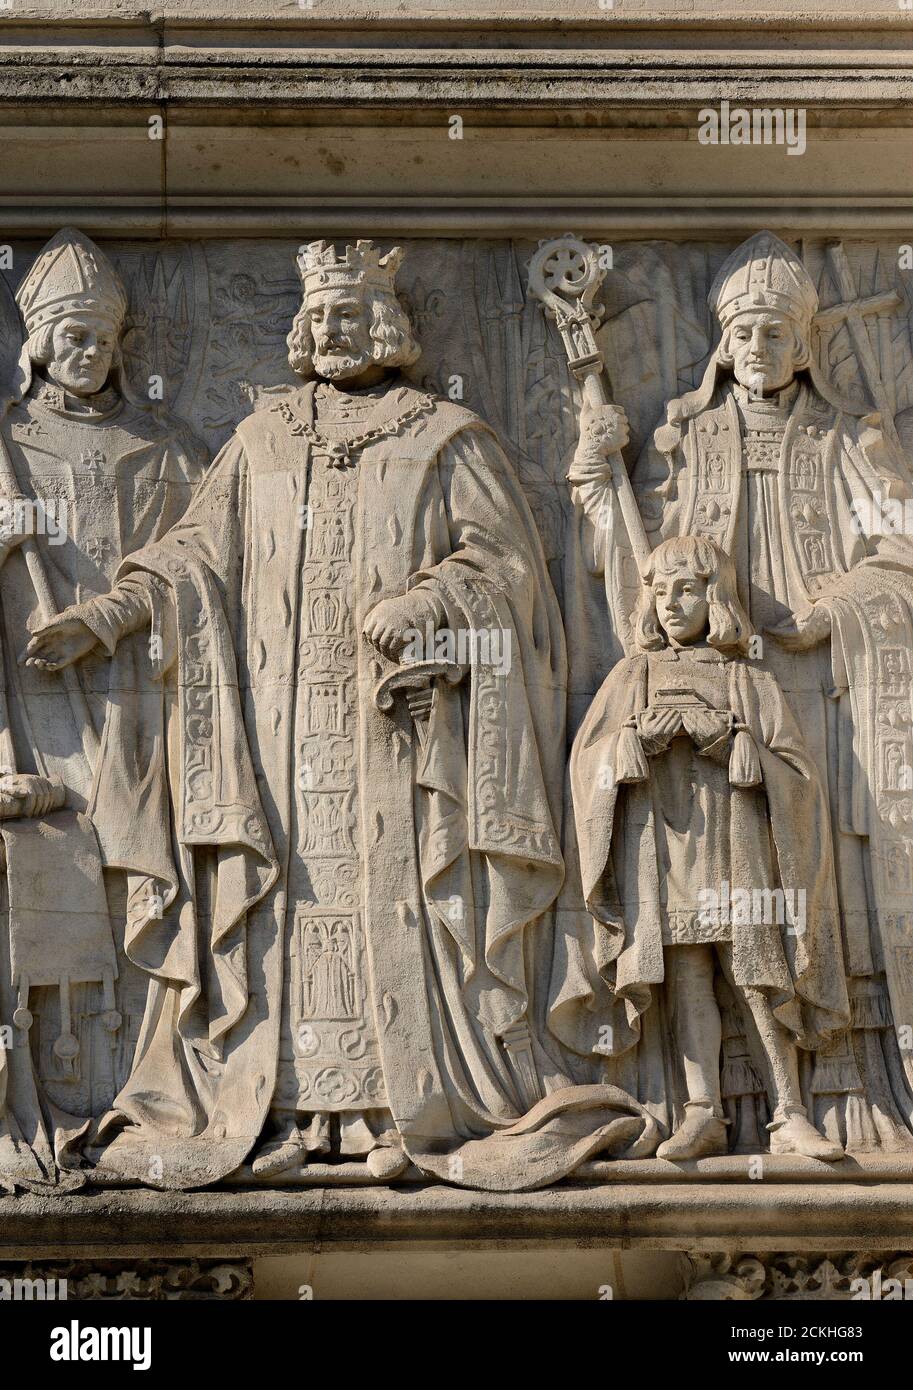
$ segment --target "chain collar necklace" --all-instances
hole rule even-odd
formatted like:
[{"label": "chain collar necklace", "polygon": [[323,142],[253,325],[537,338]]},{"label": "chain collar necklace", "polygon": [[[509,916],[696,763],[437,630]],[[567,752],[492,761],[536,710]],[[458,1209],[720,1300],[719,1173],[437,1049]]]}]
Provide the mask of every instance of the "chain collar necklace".
[{"label": "chain collar necklace", "polygon": [[372,442],[399,434],[403,428],[414,420],[432,411],[434,407],[434,396],[425,393],[411,407],[398,416],[381,423],[346,441],[333,441],[322,435],[311,425],[296,413],[288,401],[281,401],[273,408],[290,428],[292,435],[305,437],[312,449],[326,457],[332,467],[349,467],[355,460],[351,457]]}]

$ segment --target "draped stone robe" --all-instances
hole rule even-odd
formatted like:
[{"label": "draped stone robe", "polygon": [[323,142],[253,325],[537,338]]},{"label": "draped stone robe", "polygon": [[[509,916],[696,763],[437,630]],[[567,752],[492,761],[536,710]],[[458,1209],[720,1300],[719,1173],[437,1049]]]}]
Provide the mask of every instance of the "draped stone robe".
[{"label": "draped stone robe", "polygon": [[[123,557],[165,533],[186,508],[205,461],[205,450],[180,421],[166,413],[133,405],[111,387],[91,399],[75,401],[51,383],[36,380],[26,398],[10,410],[2,422],[3,443],[23,497],[46,505],[61,532],[40,534],[34,539],[58,609],[108,591]],[[82,943],[71,939],[89,926],[77,911],[79,866],[98,854],[91,825],[85,820],[96,770],[88,761],[62,677],[18,664],[30,634],[43,620],[22,550],[14,549],[0,573],[0,636],[7,711],[17,771],[41,774],[62,782],[66,794],[65,809],[40,822],[6,822],[4,831],[11,878],[21,875],[19,898],[33,916],[40,902],[46,910],[36,929],[47,943],[42,949],[49,968],[79,954]],[[116,950],[117,1001],[105,1000],[98,983],[72,986],[72,1031],[80,1046],[78,1056],[68,1062],[52,1052],[61,1026],[58,988],[33,988],[29,1004],[34,1017],[30,1036],[0,1058],[10,1068],[6,1080],[11,1118],[50,1173],[53,1169],[28,1059],[33,1055],[44,1101],[71,1115],[101,1114],[129,1072],[145,1004],[145,981],[122,954],[125,907],[124,876],[106,872],[98,903],[110,922],[96,924]],[[95,652],[80,667],[80,678],[97,735],[101,736],[108,711],[110,662],[106,653]],[[120,658],[122,677],[129,668],[142,680],[150,666],[145,635],[126,644]],[[4,930],[3,1017],[10,1019],[17,1002],[10,974],[10,936]],[[102,1022],[114,1001],[123,1019],[112,1033]],[[24,922],[15,913],[11,926],[13,952]],[[59,836],[58,869],[50,857]],[[29,844],[33,826],[43,837]],[[53,931],[66,933],[55,947]]]},{"label": "draped stone robe", "polygon": [[[129,950],[156,983],[135,1073],[117,1101],[111,1124],[130,1123],[105,1153],[104,1166],[150,1179],[143,1153],[161,1154],[165,1171],[150,1180],[172,1187],[214,1180],[241,1162],[258,1137],[275,1089],[281,1025],[283,947],[295,871],[294,815],[307,816],[308,785],[294,740],[296,703],[312,657],[303,617],[319,603],[328,622],[335,604],[350,605],[357,649],[356,704],[344,729],[354,738],[366,979],[388,1107],[410,1151],[432,1150],[509,1125],[525,1110],[502,1038],[544,1010],[548,957],[537,934],[564,875],[556,827],[560,807],[565,655],[560,618],[532,517],[508,463],[489,430],[467,411],[402,385],[388,390],[372,420],[380,435],[354,455],[347,481],[355,484],[351,586],[330,596],[309,587],[305,506],[314,501],[307,432],[314,419],[314,387],[243,422],[214,465],[187,515],[162,542],[129,559],[114,594],[78,612],[113,651],[118,636],[158,612],[178,665],[175,700],[162,688],[162,758],[144,765],[144,799],[129,823],[104,813],[134,780],[132,748],[140,720],[124,700],[118,729],[110,727],[94,807],[105,856],[150,876],[168,905],[163,921],[148,921],[138,907],[128,926]],[[393,668],[360,634],[376,602],[423,588],[439,599],[451,631],[503,629],[512,657],[504,672],[475,659],[462,688],[438,687],[423,748],[404,704],[382,713],[373,698],[378,684]],[[175,845],[156,828],[168,780],[175,803]],[[561,1075],[535,1028],[529,1045],[541,1076]],[[206,905],[198,899],[199,865],[207,849],[216,866]]]},{"label": "draped stone robe", "polygon": [[[631,476],[651,542],[689,532],[712,536],[735,560],[741,599],[764,642],[757,667],[774,675],[807,742],[828,794],[854,1030],[821,1053],[809,1084],[817,1120],[855,1149],[907,1147],[913,1110],[910,1089],[911,1054],[899,1054],[891,1020],[911,1017],[911,951],[913,867],[908,833],[913,808],[885,773],[886,746],[903,742],[891,729],[910,725],[910,644],[913,639],[913,545],[907,537],[872,533],[880,499],[911,495],[911,472],[891,455],[875,419],[855,417],[824,398],[809,380],[801,376],[772,402],[755,402],[729,378],[719,380],[709,405],[678,426],[662,425],[645,447]],[[625,642],[638,580],[611,489],[588,483],[577,492],[590,568],[603,576],[615,630]],[[816,599],[827,600],[836,616],[831,640],[804,652],[789,653],[762,629],[808,612]],[[592,975],[575,997],[558,1000],[566,1015],[601,990]]]},{"label": "draped stone robe", "polygon": [[[623,1053],[641,1033],[641,1016],[654,1000],[651,988],[666,978],[666,952],[680,945],[731,942],[733,977],[739,986],[765,990],[774,1014],[804,1048],[816,1047],[849,1022],[826,797],[806,747],[775,680],[742,658],[728,659],[712,647],[667,648],[621,660],[613,669],[592,704],[574,742],[570,768],[584,894],[587,905],[612,938],[617,1006],[612,1015],[611,1046]],[[699,746],[684,731],[662,752],[628,768],[623,740],[638,737],[629,726],[669,689],[699,696],[705,706],[732,715],[742,732]],[[764,890],[800,891],[806,908],[800,927],[761,912],[707,912],[700,906],[703,889],[728,894],[730,887],[759,891],[761,904],[768,900]],[[749,739],[759,761],[759,785],[743,786],[732,766],[737,739]],[[607,784],[605,769],[616,770]]]}]

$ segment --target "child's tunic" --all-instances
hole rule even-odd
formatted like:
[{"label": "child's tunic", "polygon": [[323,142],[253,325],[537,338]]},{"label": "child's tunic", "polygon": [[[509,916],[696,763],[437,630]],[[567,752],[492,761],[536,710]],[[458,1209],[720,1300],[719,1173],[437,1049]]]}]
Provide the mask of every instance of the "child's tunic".
[{"label": "child's tunic", "polygon": [[[683,727],[664,752],[650,758],[651,778],[662,908],[662,938],[664,944],[697,944],[732,940],[729,910],[708,911],[700,892],[715,894],[727,909],[732,888],[755,890],[771,886],[775,881],[769,853],[753,867],[751,884],[733,884],[730,845],[730,788],[728,765],[731,738],[728,730],[706,743],[696,742]],[[648,704],[655,705],[674,704],[680,691],[685,720],[695,696],[708,709],[731,714],[729,665],[717,649],[692,647],[678,650],[668,648],[648,655]]]}]

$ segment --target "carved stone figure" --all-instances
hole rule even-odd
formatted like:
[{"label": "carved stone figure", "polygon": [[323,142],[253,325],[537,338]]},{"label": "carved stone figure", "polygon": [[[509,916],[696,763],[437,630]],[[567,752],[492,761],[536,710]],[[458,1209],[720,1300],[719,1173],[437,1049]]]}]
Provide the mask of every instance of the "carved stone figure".
[{"label": "carved stone figure", "polygon": [[[818,1051],[805,1098],[830,1139],[852,1150],[910,1148],[912,1054],[897,1043],[913,1014],[907,940],[911,924],[911,850],[903,796],[890,769],[891,743],[903,748],[901,761],[909,766],[910,656],[913,640],[913,549],[908,536],[878,524],[884,502],[913,496],[910,468],[897,446],[892,424],[844,405],[820,370],[815,350],[816,290],[799,257],[774,236],[761,232],[735,251],[719,272],[709,298],[723,332],[698,389],[669,403],[665,418],[637,461],[631,477],[651,543],[691,532],[712,538],[734,559],[741,602],[759,636],[756,666],[775,678],[810,750],[829,801],[852,1029]],[[615,632],[630,650],[630,617],[636,596],[636,573],[606,458],[627,443],[627,423],[622,410],[584,405],[580,442],[571,475],[594,569],[603,574]],[[593,976],[580,1006],[595,1009],[603,987]]]},{"label": "carved stone figure", "polygon": [[616,664],[579,729],[571,759],[571,777],[586,904],[614,938],[615,992],[625,1009],[613,1042],[623,1052],[640,1033],[640,1017],[663,981],[686,1095],[680,1126],[658,1149],[658,1157],[681,1160],[723,1154],[729,1149],[721,1095],[721,1019],[714,989],[714,954],[730,988],[748,1010],[759,1072],[767,1077],[772,1111],[770,1151],[834,1160],[843,1156],[843,1149],[814,1130],[802,1101],[796,1043],[812,1049],[845,1027],[849,1019],[826,798],[812,761],[774,678],[745,658],[753,631],[738,599],[733,565],[712,540],[687,535],[662,542],[651,556],[636,630],[639,653]]},{"label": "carved stone figure", "polygon": [[[137,742],[152,735],[125,678],[118,727],[110,729],[95,801],[103,842],[165,901],[162,920],[141,919],[131,904],[128,934],[151,977],[150,1006],[135,1069],[114,1105],[101,1169],[173,1187],[218,1179],[241,1164],[267,1125],[253,1168],[260,1177],[298,1167],[309,1155],[366,1158],[376,1176],[395,1175],[410,1158],[448,1177],[505,1186],[535,1185],[561,1174],[599,1146],[656,1145],[656,1127],[643,1109],[608,1087],[572,1092],[540,1029],[551,944],[541,923],[564,877],[559,842],[565,655],[560,617],[529,508],[493,435],[469,410],[413,388],[396,373],[419,352],[394,288],[400,250],[383,255],[368,241],[337,252],[319,241],[301,250],[303,304],[290,337],[291,361],[308,383],[290,398],[245,420],[215,463],[184,518],[165,539],[128,558],[111,593],[74,606],[32,638],[29,658],[57,671],[101,645],[119,663],[125,635],[158,622],[164,635],[165,664],[176,663],[178,702],[140,788],[133,772]],[[175,800],[174,845],[161,825],[169,785]],[[449,660],[438,660],[435,632],[454,638]],[[498,635],[499,662],[477,638]]]},{"label": "carved stone figure", "polygon": [[[575,722],[592,690],[568,679],[562,620],[529,504],[493,432],[469,410],[413,384],[419,348],[396,287],[402,252],[315,242],[299,252],[303,300],[289,339],[290,365],[304,382],[243,421],[199,486],[201,451],[178,422],[131,399],[118,356],[127,295],[97,247],[65,231],[42,253],[19,292],[27,333],[15,402],[2,421],[3,685],[0,827],[10,904],[9,947],[0,982],[19,1045],[4,1057],[7,1099],[1,1170],[10,1182],[53,1177],[82,1153],[97,1164],[90,1179],[186,1188],[216,1181],[308,1182],[307,1165],[331,1164],[337,1180],[401,1177],[411,1160],[425,1175],[478,1187],[520,1190],[558,1180],[594,1154],[681,1159],[755,1150],[769,1132],[772,1151],[837,1160],[844,1150],[910,1146],[913,1106],[899,1030],[912,1005],[904,962],[910,915],[913,548],[884,518],[913,488],[895,432],[843,405],[818,365],[814,287],[800,260],[766,232],[730,256],[710,293],[723,333],[699,389],[674,400],[629,478],[620,459],[628,424],[597,388],[599,308],[580,273],[588,248],[566,237],[561,287],[579,287],[565,342],[573,374],[586,385],[581,438],[571,473],[578,526],[614,625],[602,672],[621,654],[578,733],[565,804],[564,713]],[[48,936],[67,873],[66,930]],[[571,629],[571,642],[590,659],[596,632]],[[523,334],[502,343],[513,365]]]},{"label": "carved stone figure", "polygon": [[[163,534],[185,508],[206,454],[187,429],[165,412],[140,405],[124,392],[119,343],[127,310],[126,291],[111,264],[88,238],[68,229],[58,233],[39,255],[16,294],[26,331],[12,403],[0,425],[2,681],[0,728],[5,768],[3,803],[9,945],[2,971],[3,1017],[15,1021],[15,1045],[1,1055],[6,1067],[6,1125],[19,1159],[6,1150],[0,1171],[52,1179],[70,1141],[109,1105],[129,1071],[144,1007],[144,981],[123,938],[127,886],[119,863],[101,853],[92,822],[93,783],[109,711],[108,656],[97,649],[77,674],[54,675],[40,662],[20,664],[31,631],[67,606],[108,590],[123,556]],[[147,680],[151,659],[145,637],[124,652],[138,682]]]}]

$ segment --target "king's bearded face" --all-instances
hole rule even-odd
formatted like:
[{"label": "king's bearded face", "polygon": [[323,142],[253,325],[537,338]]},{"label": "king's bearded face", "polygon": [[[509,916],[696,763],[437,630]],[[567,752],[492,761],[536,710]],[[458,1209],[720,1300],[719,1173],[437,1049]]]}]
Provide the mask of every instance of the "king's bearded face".
[{"label": "king's bearded face", "polygon": [[375,359],[371,328],[373,309],[370,297],[356,287],[341,287],[308,295],[307,306],[313,341],[313,361],[316,372],[326,380],[345,380],[360,375]]},{"label": "king's bearded face", "polygon": [[773,311],[755,310],[739,315],[728,328],[724,344],[724,357],[731,358],[735,379],[756,396],[769,395],[782,390],[792,382],[796,372],[804,364],[805,350],[797,330],[789,317]]},{"label": "king's bearded face", "polygon": [[86,311],[74,313],[58,320],[53,326],[48,359],[43,365],[48,379],[74,396],[83,397],[94,395],[104,387],[110,373],[117,342],[117,327],[103,315]]}]

